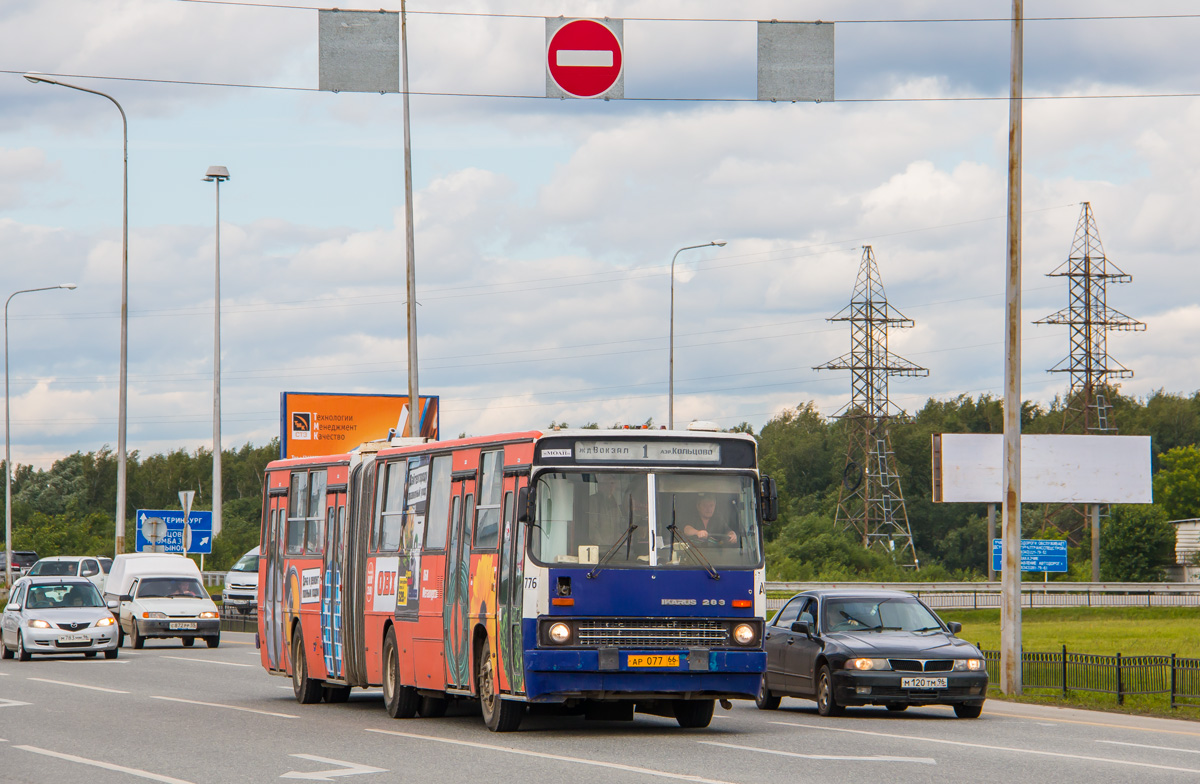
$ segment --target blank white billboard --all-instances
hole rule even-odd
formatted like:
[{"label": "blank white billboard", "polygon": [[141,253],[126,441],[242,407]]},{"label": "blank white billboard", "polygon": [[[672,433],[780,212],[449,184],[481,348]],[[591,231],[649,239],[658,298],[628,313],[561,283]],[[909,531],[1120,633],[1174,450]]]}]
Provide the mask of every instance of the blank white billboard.
[{"label": "blank white billboard", "polygon": [[[1021,501],[1028,503],[1152,503],[1150,444],[1149,436],[1083,435],[1021,435]],[[933,488],[935,502],[1002,503],[1003,436],[999,434],[933,434]]]}]

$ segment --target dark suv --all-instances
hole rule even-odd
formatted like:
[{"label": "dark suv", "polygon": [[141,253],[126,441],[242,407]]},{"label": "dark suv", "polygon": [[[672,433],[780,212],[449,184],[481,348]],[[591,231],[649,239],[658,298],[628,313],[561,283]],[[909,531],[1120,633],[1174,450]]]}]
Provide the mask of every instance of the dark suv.
[{"label": "dark suv", "polygon": [[[13,558],[13,564],[12,568],[14,580],[26,572],[35,563],[39,560],[38,554],[33,551],[23,551],[15,550],[12,552]],[[6,552],[0,549],[0,579],[6,571]]]}]

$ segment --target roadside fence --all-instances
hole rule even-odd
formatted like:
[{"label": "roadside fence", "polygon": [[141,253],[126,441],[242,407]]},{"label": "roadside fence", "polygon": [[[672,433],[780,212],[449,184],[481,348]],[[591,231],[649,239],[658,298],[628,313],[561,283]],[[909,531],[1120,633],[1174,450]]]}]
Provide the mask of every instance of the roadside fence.
[{"label": "roadside fence", "polygon": [[[1161,655],[1138,656],[1104,655],[1069,652],[1064,645],[1061,651],[1043,652],[1022,652],[1022,684],[1024,688],[1060,691],[1064,696],[1071,691],[1115,694],[1118,704],[1123,704],[1126,695],[1170,695],[1170,707],[1200,707],[1200,659]],[[995,683],[999,680],[1000,651],[983,650],[990,682]]]},{"label": "roadside fence", "polygon": [[238,609],[222,606],[220,609],[221,631],[242,632],[257,632],[257,612],[253,609],[248,613],[243,613]]},{"label": "roadside fence", "polygon": [[[1200,607],[1200,583],[1089,583],[1023,581],[1020,605],[1025,608],[1068,607]],[[879,589],[900,590],[914,594],[932,609],[998,609],[1001,605],[1001,586],[1000,582],[886,583],[799,583],[767,582],[767,610],[779,610],[790,595],[805,590],[823,588],[874,590]]]}]

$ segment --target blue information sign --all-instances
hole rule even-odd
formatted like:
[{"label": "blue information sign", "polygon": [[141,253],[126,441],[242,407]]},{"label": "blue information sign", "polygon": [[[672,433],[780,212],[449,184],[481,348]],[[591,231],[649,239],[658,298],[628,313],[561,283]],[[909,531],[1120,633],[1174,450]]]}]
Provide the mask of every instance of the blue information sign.
[{"label": "blue information sign", "polygon": [[136,551],[141,552],[156,552],[200,554],[212,554],[212,512],[191,510],[185,523],[183,510],[137,510],[135,519],[136,531]]},{"label": "blue information sign", "polygon": [[[1023,572],[1067,572],[1067,540],[1030,540],[1022,539],[1021,544],[1021,568]],[[993,571],[1002,571],[1003,555],[1002,539],[993,539],[992,550]]]}]

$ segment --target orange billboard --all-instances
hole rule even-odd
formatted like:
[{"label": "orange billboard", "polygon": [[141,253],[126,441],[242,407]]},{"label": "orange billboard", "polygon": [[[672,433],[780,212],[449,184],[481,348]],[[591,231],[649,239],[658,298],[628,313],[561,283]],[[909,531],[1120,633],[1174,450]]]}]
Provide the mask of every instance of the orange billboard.
[{"label": "orange billboard", "polygon": [[[410,410],[408,395],[282,392],[281,400],[280,458],[315,456],[347,452],[366,442],[405,434]],[[439,399],[435,396],[422,396],[418,435],[437,440],[439,428]]]}]

